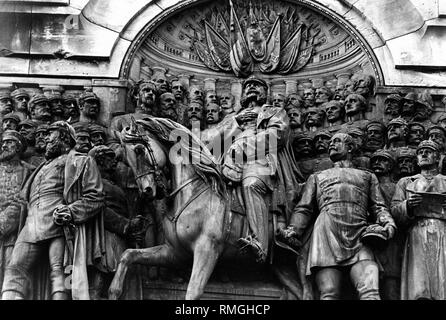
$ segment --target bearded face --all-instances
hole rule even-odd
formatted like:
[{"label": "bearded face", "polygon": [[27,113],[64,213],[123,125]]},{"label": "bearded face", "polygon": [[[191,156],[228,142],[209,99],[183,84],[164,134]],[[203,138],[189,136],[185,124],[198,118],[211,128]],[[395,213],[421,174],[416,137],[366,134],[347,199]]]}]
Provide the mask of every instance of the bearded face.
[{"label": "bearded face", "polygon": [[64,113],[64,108],[63,101],[64,100],[56,98],[58,99],[52,99],[50,102],[50,106],[51,114],[54,116],[62,116]]},{"label": "bearded face", "polygon": [[11,160],[18,154],[20,149],[18,144],[16,141],[12,140],[3,140],[1,147],[0,160],[0,162],[10,161]]},{"label": "bearded face", "polygon": [[54,159],[69,150],[66,143],[63,138],[61,132],[57,130],[51,130],[48,137],[47,138],[47,143],[45,155],[45,159],[49,160]]},{"label": "bearded face", "polygon": [[262,105],[266,100],[266,88],[258,82],[252,81],[253,82],[249,82],[245,85],[244,92],[244,102],[245,106],[246,104],[251,102],[255,102],[259,105]]},{"label": "bearded face", "polygon": [[397,163],[398,169],[400,176],[410,176],[414,174],[416,169],[416,158],[408,157],[402,157],[398,158]]},{"label": "bearded face", "polygon": [[47,143],[46,142],[46,138],[47,140],[48,133],[44,131],[40,131],[36,133],[35,144],[35,146],[36,152],[41,153],[45,152]]},{"label": "bearded face", "polygon": [[144,109],[147,113],[151,113],[155,105],[156,95],[155,90],[149,87],[143,87],[139,92],[139,101],[140,107]]},{"label": "bearded face", "polygon": [[30,145],[34,145],[35,140],[36,138],[35,134],[36,128],[33,126],[27,124],[23,124],[19,126],[19,131],[21,135],[25,138],[29,146]]}]

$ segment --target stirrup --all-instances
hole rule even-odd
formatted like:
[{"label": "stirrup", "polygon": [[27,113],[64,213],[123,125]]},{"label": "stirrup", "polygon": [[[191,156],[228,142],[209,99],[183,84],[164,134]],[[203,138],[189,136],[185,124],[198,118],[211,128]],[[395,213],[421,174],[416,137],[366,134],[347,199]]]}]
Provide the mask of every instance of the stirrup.
[{"label": "stirrup", "polygon": [[266,258],[267,256],[265,250],[263,250],[258,240],[250,235],[249,235],[245,238],[241,238],[237,241],[245,245],[241,246],[240,251],[243,252],[247,250],[247,248],[250,248],[253,252],[256,258],[256,262],[261,263],[262,263],[266,262]]}]

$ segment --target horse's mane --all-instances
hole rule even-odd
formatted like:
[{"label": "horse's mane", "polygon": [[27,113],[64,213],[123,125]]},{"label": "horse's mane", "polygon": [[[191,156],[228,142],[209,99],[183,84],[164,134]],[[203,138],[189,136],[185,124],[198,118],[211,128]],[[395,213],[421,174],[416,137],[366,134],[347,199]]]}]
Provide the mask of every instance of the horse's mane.
[{"label": "horse's mane", "polygon": [[[138,124],[143,126],[143,128],[153,135],[162,143],[175,144],[179,144],[181,150],[184,150],[187,155],[190,155],[191,163],[195,171],[200,177],[204,181],[210,185],[213,190],[223,197],[226,197],[226,185],[224,181],[218,165],[208,148],[188,129],[182,125],[171,120],[164,118],[152,117],[137,121]],[[177,137],[181,137],[181,139],[176,139]],[[172,134],[173,130],[176,133]]]}]

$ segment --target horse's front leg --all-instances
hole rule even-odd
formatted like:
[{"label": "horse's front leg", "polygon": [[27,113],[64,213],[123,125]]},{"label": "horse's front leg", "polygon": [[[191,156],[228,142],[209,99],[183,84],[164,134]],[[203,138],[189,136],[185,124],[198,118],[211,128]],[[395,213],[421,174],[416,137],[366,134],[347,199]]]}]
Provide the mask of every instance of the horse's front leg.
[{"label": "horse's front leg", "polygon": [[109,288],[109,300],[117,300],[121,296],[127,271],[130,265],[135,264],[139,264],[151,266],[171,266],[175,261],[175,257],[174,252],[171,246],[164,244],[158,246],[140,249],[129,249],[125,250],[120,259],[119,265]]},{"label": "horse's front leg", "polygon": [[208,281],[215,267],[217,261],[222,251],[222,246],[215,237],[212,237],[208,235],[202,235],[197,241],[194,250],[194,255],[193,266],[190,280],[188,286],[186,296],[186,300],[196,300],[200,298],[204,291],[204,288]]}]

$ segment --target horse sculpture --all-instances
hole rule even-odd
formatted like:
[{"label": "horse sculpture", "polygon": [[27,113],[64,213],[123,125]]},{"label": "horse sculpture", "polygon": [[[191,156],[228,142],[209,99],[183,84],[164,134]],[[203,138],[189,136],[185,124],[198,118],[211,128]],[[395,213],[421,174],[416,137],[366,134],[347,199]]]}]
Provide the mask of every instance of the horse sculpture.
[{"label": "horse sculpture", "polygon": [[129,265],[134,263],[155,266],[184,265],[192,260],[192,271],[186,294],[186,300],[200,298],[218,260],[221,255],[235,257],[240,255],[236,242],[241,232],[241,216],[232,213],[227,189],[219,170],[209,151],[190,131],[181,125],[169,120],[160,118],[148,118],[132,123],[132,127],[123,130],[121,138],[128,163],[134,172],[139,189],[148,196],[155,197],[163,189],[160,183],[160,171],[167,166],[170,171],[173,191],[168,196],[171,200],[162,222],[165,238],[165,244],[142,249],[127,249],[123,254],[109,290],[109,299],[116,299],[120,297]]}]

